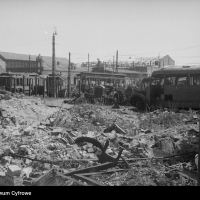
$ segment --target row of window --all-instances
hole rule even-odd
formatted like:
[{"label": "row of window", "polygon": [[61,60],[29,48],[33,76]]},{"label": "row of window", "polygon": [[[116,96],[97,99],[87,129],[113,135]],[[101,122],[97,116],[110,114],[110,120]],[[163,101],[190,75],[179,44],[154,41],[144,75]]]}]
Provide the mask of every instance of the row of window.
[{"label": "row of window", "polygon": [[178,77],[176,76],[170,76],[164,79],[160,82],[160,85],[163,85],[165,82],[165,85],[200,85],[200,76],[198,75],[199,76],[195,75],[190,75],[190,77],[186,75],[179,75]]},{"label": "row of window", "polygon": [[[29,62],[7,62],[7,63],[6,67],[9,68],[28,68],[29,66]],[[36,66],[37,66],[35,62],[33,63],[31,63],[31,68],[36,68]]]}]

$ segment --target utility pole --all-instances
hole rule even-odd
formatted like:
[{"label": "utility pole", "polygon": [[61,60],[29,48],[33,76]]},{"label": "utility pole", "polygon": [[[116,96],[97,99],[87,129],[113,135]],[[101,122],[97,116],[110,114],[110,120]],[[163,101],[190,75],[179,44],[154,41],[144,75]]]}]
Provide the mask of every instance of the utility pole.
[{"label": "utility pole", "polygon": [[100,63],[99,59],[97,59],[98,61],[98,69],[100,72]]},{"label": "utility pole", "polygon": [[68,73],[68,98],[70,98],[71,94],[70,96],[71,82],[71,68],[70,64],[71,66],[70,58],[71,56],[69,51],[69,60]]},{"label": "utility pole", "polygon": [[88,73],[89,71],[89,53],[88,55]]},{"label": "utility pole", "polygon": [[114,67],[115,65],[114,64],[115,56],[113,56],[113,73],[114,71]]},{"label": "utility pole", "polygon": [[55,59],[55,35],[57,35],[56,30],[55,33],[53,31],[52,46],[52,68],[53,82],[52,87],[53,85],[53,96],[55,99],[56,95],[56,78],[55,74],[56,70]]},{"label": "utility pole", "polygon": [[29,56],[29,71],[31,74],[31,62],[30,53]]},{"label": "utility pole", "polygon": [[117,49],[116,56],[116,72],[118,72],[118,51]]}]

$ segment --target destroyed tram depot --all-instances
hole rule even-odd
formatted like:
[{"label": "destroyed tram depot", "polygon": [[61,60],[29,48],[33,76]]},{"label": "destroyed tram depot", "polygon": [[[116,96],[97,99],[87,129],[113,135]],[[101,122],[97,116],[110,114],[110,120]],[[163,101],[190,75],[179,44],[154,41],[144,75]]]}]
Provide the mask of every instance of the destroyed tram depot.
[{"label": "destroyed tram depot", "polygon": [[[172,186],[197,185],[198,177],[199,125],[200,83],[200,66],[176,66],[175,64],[158,67],[149,76],[147,67],[136,65],[128,70],[118,67],[114,70],[106,69],[99,64],[91,70],[78,70],[68,67],[68,75],[54,71],[50,74],[37,73],[37,70],[30,72],[12,70],[12,59],[19,62],[19,69],[25,63],[31,61],[24,55],[1,52],[0,57],[6,63],[7,69],[0,74],[0,186],[151,186]],[[45,57],[36,57],[35,68],[45,71],[45,66],[51,58]]]}]

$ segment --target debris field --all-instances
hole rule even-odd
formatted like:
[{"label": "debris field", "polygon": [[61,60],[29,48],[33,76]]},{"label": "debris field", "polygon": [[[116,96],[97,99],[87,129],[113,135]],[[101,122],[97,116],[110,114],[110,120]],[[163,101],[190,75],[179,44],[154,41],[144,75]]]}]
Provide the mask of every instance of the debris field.
[{"label": "debris field", "polygon": [[1,98],[0,104],[0,185],[49,186],[134,186],[178,186],[189,185],[193,186],[197,185],[197,180],[198,162],[197,157],[199,145],[199,124],[198,113],[192,110],[158,110],[141,113],[135,111],[130,107],[123,106],[118,109],[113,109],[112,106],[85,104],[73,105],[69,108],[64,108],[61,103],[60,107],[48,107],[43,100],[37,97],[27,97],[23,95],[14,95],[9,98]]}]

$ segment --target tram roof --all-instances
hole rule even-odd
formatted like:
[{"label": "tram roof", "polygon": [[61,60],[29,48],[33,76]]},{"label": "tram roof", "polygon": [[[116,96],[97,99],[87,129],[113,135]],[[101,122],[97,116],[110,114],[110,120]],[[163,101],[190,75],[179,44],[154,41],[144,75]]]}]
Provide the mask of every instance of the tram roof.
[{"label": "tram roof", "polygon": [[179,66],[169,65],[170,66],[166,66],[160,69],[153,72],[152,75],[152,76],[156,75],[171,74],[178,74],[193,73],[200,73],[200,65],[184,66],[183,65]]},{"label": "tram roof", "polygon": [[36,73],[28,73],[14,72],[3,72],[5,73],[1,73],[0,76],[3,75],[4,76],[8,75],[7,76],[11,75],[15,75],[26,76],[38,76],[38,74]]},{"label": "tram roof", "polygon": [[82,72],[76,75],[78,76],[85,75],[86,76],[90,76],[95,75],[104,77],[105,76],[113,77],[116,76],[116,77],[119,76],[126,77],[126,74],[112,73],[103,73],[89,72]]}]

